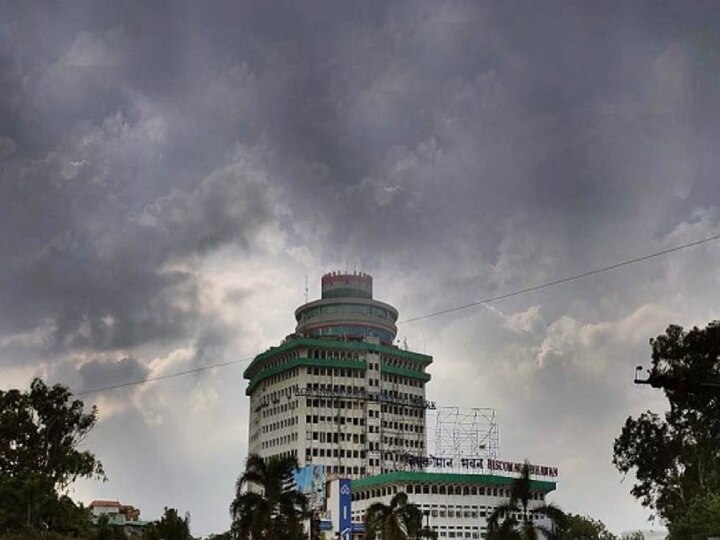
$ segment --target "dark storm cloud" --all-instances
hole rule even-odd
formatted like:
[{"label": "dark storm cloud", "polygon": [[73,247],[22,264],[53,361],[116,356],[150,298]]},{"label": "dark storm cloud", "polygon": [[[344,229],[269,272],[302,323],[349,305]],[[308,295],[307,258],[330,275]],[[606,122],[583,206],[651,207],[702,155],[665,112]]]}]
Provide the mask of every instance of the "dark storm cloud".
[{"label": "dark storm cloud", "polygon": [[120,384],[130,381],[142,380],[148,376],[149,372],[146,367],[136,359],[129,357],[125,357],[115,361],[109,361],[93,360],[82,365],[78,370],[82,386],[76,390],[81,391],[91,390],[114,384]]},{"label": "dark storm cloud", "polygon": [[[408,317],[600,266],[707,235],[718,227],[720,150],[717,74],[720,68],[719,7],[689,3],[455,2],[325,2],[140,3],[0,3],[0,364],[27,364],[38,358],[57,364],[57,377],[84,388],[146,376],[148,365],[159,372],[222,360],[236,341],[265,345],[266,335],[253,326],[258,315],[241,310],[256,298],[244,282],[223,301],[209,300],[204,264],[222,266],[223,248],[249,276],[268,229],[280,249],[303,248],[318,265],[345,262],[385,274],[377,280]],[[662,299],[668,292],[698,296],[677,275],[689,276],[705,291],[716,290],[715,255],[709,248],[697,264],[649,265],[568,286],[552,295],[516,299],[501,306],[509,314],[542,304],[542,318],[532,338],[499,330],[488,338],[488,355],[498,370],[515,354],[525,372],[505,372],[506,386],[534,380],[549,416],[576,408],[580,391],[563,394],[561,385],[581,380],[580,390],[597,388],[597,377],[575,361],[595,349],[581,340],[598,320],[624,320],[649,298]],[[428,339],[459,324],[468,335],[483,335],[484,318],[464,320],[464,312],[427,325]],[[591,403],[613,415],[626,403],[610,397],[614,382],[602,371],[607,396],[591,393]],[[663,311],[641,330],[661,328],[669,315]],[[546,364],[537,369],[538,348],[551,345]],[[132,421],[161,423],[162,398],[153,416]],[[637,352],[635,335],[623,342]]]},{"label": "dark storm cloud", "polygon": [[[181,296],[193,302],[194,290],[188,273],[163,266],[228,242],[244,247],[271,216],[264,186],[242,163],[221,168],[202,179],[191,193],[174,191],[137,209],[138,205],[122,202],[122,182],[113,176],[126,174],[112,154],[119,152],[130,161],[141,154],[140,145],[153,143],[147,134],[133,132],[144,128],[117,116],[98,129],[85,132],[82,145],[35,160],[10,159],[0,177],[3,194],[0,222],[3,232],[0,243],[5,262],[0,274],[2,305],[15,307],[0,314],[4,333],[26,331],[48,319],[55,321],[54,348],[125,348],[155,339],[183,337],[190,316],[173,308],[174,297]],[[127,152],[126,145],[138,145],[136,150]]]}]

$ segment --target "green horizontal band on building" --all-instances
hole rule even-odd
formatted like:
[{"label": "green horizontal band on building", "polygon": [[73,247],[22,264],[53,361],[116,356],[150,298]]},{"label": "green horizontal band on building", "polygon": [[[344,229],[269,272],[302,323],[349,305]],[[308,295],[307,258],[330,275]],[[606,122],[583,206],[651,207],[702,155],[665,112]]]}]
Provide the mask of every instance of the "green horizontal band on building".
[{"label": "green horizontal band on building", "polygon": [[296,358],[277,366],[262,371],[252,378],[246,391],[246,395],[250,395],[260,382],[272,376],[286,372],[297,367],[317,367],[364,370],[368,367],[365,361],[349,360],[322,359],[306,358]]},{"label": "green horizontal band on building", "polygon": [[431,375],[428,373],[411,369],[392,366],[389,366],[383,363],[381,366],[381,371],[385,373],[402,376],[419,380],[424,381],[428,381],[431,379]]},{"label": "green horizontal band on building", "polygon": [[[436,473],[418,471],[398,471],[352,480],[351,484],[353,492],[369,488],[392,484],[399,484],[403,483],[420,484],[425,483],[470,485],[485,486],[489,485],[510,486],[517,478],[501,476],[480,474]],[[530,480],[530,488],[539,491],[548,492],[556,489],[556,483],[548,481]]]},{"label": "green horizontal band on building", "polygon": [[339,288],[327,289],[322,292],[322,299],[331,298],[357,298],[372,299],[372,294],[365,290],[357,288],[345,287],[347,288]]},{"label": "green horizontal band on building", "polygon": [[348,350],[360,352],[372,352],[389,355],[408,360],[424,365],[429,365],[433,361],[432,356],[408,351],[389,346],[369,343],[365,342],[344,341],[314,338],[297,338],[289,341],[277,347],[270,348],[269,350],[256,356],[255,358],[244,372],[244,378],[249,379],[251,378],[250,374],[257,365],[264,360],[298,347],[315,347],[325,349]]}]

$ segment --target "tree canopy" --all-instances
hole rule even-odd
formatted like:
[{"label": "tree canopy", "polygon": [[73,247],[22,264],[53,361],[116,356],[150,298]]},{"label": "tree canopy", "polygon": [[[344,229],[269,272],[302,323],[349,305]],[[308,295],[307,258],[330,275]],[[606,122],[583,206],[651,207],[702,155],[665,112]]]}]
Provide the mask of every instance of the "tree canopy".
[{"label": "tree canopy", "polygon": [[605,525],[600,521],[587,516],[568,513],[563,517],[562,530],[559,536],[559,540],[617,540],[617,537],[608,531]]},{"label": "tree canopy", "polygon": [[[614,444],[613,464],[624,474],[633,471],[637,480],[630,492],[645,505],[652,509],[670,525],[687,515],[694,498],[704,498],[720,493],[720,397],[710,392],[685,392],[677,390],[664,390],[670,409],[663,415],[648,411],[635,418],[629,417]],[[720,322],[714,321],[702,330],[696,327],[688,331],[678,326],[669,326],[665,334],[650,340],[652,351],[651,376],[679,377],[698,382],[709,383],[720,381]]]},{"label": "tree canopy", "polygon": [[16,389],[0,392],[0,538],[42,538],[53,539],[90,537],[89,512],[60,492],[76,479],[96,476],[104,478],[102,465],[90,451],[79,448],[98,419],[95,407],[86,413],[82,401],[73,399],[70,390],[60,385],[48,386],[39,379],[34,379],[26,392]]},{"label": "tree canopy", "polygon": [[154,522],[147,527],[144,534],[144,540],[193,540],[190,531],[190,517],[188,513],[182,518],[176,509],[165,507],[163,515],[160,520]]},{"label": "tree canopy", "polygon": [[82,401],[73,399],[72,394],[67,387],[60,385],[49,387],[41,380],[36,378],[32,382],[29,390],[25,392],[15,389],[0,392],[0,474],[12,478],[21,478],[34,475],[52,482],[54,488],[62,489],[77,479],[95,476],[104,478],[103,466],[90,451],[78,449],[97,422],[97,411],[95,407],[86,413]]},{"label": "tree canopy", "polygon": [[693,498],[689,505],[688,512],[677,518],[670,525],[669,529],[670,533],[669,540],[706,540],[712,537],[720,537],[720,495],[707,495]]}]

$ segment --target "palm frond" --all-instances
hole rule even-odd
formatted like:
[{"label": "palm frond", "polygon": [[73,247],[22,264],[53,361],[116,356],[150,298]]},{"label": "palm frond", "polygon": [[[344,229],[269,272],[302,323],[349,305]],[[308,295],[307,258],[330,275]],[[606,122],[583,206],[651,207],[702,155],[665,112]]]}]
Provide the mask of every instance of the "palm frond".
[{"label": "palm frond", "polygon": [[404,492],[397,492],[392,498],[390,502],[390,507],[393,509],[399,508],[408,504],[408,495]]},{"label": "palm frond", "polygon": [[504,521],[507,521],[509,516],[511,516],[513,512],[518,512],[519,508],[516,501],[511,500],[498,506],[495,509],[488,518],[487,523],[488,529],[498,529],[499,527],[500,519],[504,518]]}]

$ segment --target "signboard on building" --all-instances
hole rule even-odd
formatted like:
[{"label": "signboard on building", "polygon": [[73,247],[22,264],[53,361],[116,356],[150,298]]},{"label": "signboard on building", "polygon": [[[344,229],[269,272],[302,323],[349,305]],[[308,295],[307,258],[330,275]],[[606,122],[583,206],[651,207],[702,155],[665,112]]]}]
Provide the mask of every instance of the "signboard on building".
[{"label": "signboard on building", "polygon": [[[492,474],[500,472],[520,473],[524,464],[520,463],[480,457],[440,457],[431,455],[423,456],[405,454],[401,456],[401,460],[411,468],[432,469],[438,469],[450,471],[472,472],[478,474]],[[530,464],[530,475],[555,478],[559,475],[557,467]]]},{"label": "signboard on building", "polygon": [[341,540],[350,540],[352,533],[352,502],[351,479],[340,479],[338,484],[339,490],[339,512],[338,517],[339,531]]},{"label": "signboard on building", "polygon": [[323,507],[325,503],[325,493],[326,477],[324,465],[314,465],[310,464],[303,467],[298,468],[293,471],[293,478],[296,489],[307,497],[311,509],[319,509]]}]

